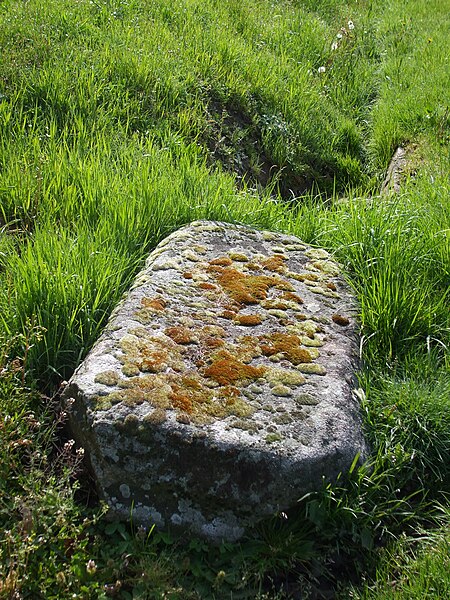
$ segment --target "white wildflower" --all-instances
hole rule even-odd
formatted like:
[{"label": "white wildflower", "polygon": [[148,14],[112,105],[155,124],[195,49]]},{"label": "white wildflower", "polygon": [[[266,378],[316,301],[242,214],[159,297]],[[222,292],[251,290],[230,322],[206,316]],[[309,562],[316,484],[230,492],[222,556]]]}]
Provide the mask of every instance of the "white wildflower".
[{"label": "white wildflower", "polygon": [[91,575],[95,573],[97,569],[97,568],[96,564],[94,560],[90,559],[87,563],[86,566],[86,570],[89,575]]},{"label": "white wildflower", "polygon": [[326,69],[325,66],[320,66],[318,69],[318,73],[321,74],[325,73]]},{"label": "white wildflower", "polygon": [[331,49],[332,51],[336,51],[338,48],[339,47],[338,42],[333,42],[333,45],[332,43]]},{"label": "white wildflower", "polygon": [[354,24],[352,20],[349,20],[347,24],[349,30],[353,30],[355,28]]},{"label": "white wildflower", "polygon": [[64,444],[64,449],[67,453],[67,451],[71,451],[72,447],[75,445],[75,441],[72,439],[68,441]]},{"label": "white wildflower", "polygon": [[342,39],[343,36],[341,32],[337,34],[337,39]]}]

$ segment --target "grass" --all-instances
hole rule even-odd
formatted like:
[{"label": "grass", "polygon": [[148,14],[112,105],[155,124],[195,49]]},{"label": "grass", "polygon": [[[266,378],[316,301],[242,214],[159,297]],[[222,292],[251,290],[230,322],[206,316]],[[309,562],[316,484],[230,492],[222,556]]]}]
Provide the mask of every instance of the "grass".
[{"label": "grass", "polygon": [[[380,598],[448,597],[448,514],[450,430],[449,296],[450,266],[448,62],[446,52],[448,2],[419,0],[294,2],[189,0],[120,0],[25,2],[3,0],[0,15],[0,598],[250,598],[329,597]],[[293,511],[262,524],[240,543],[212,548],[194,537],[183,545],[166,534],[106,522],[76,450],[71,446],[57,402],[59,386],[83,359],[151,249],[170,232],[197,218],[225,220],[294,233],[307,242],[327,248],[340,261],[360,304],[362,366],[358,381],[366,432],[373,448],[369,464],[342,475],[337,483],[301,500]],[[390,159],[399,143],[412,151],[400,195],[381,198],[378,193]]]}]

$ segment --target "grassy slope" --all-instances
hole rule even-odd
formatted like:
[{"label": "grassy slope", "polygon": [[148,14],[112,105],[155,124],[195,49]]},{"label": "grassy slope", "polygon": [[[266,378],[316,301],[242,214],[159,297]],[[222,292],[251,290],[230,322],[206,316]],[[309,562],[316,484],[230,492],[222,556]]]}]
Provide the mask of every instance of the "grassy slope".
[{"label": "grassy slope", "polygon": [[[447,2],[412,0],[405,2],[268,2],[183,0],[70,2],[63,0],[25,3],[7,0],[0,10],[0,328],[3,333],[1,404],[2,417],[0,519],[6,530],[0,552],[0,597],[9,598],[17,589],[35,596],[43,588],[46,597],[102,596],[104,584],[122,581],[119,598],[140,589],[145,597],[187,597],[189,588],[201,587],[203,596],[229,597],[230,590],[246,589],[252,598],[256,588],[283,575],[291,590],[306,589],[307,573],[326,573],[331,563],[376,564],[378,544],[421,522],[429,525],[434,505],[449,488],[449,471],[444,459],[450,448],[448,351],[449,215],[449,118],[446,98],[449,69],[446,47]],[[287,523],[275,520],[239,547],[214,551],[194,539],[188,548],[173,550],[169,539],[108,526],[73,502],[75,454],[67,446],[47,465],[53,429],[39,399],[22,388],[26,381],[49,393],[70,373],[95,340],[109,313],[152,247],[168,232],[195,218],[223,219],[289,231],[331,250],[344,265],[360,301],[365,369],[361,374],[367,430],[374,447],[373,472],[354,472],[349,482],[305,501]],[[418,175],[404,184],[401,197],[367,201],[360,196],[376,192],[393,151],[398,143],[416,144],[411,167]],[[56,504],[61,516],[57,526],[52,516]],[[314,193],[296,199],[306,186]],[[99,568],[85,568],[91,558]],[[15,353],[22,361],[10,362]]]}]

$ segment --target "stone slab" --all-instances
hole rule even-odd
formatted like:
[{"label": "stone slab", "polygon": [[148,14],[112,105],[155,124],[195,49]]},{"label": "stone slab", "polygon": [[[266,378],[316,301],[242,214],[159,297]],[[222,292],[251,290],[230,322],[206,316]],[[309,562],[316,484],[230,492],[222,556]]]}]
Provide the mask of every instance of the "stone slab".
[{"label": "stone slab", "polygon": [[86,449],[101,496],[107,501],[112,515],[150,526],[187,529],[213,540],[237,540],[246,527],[279,510],[286,510],[305,494],[347,470],[359,452],[363,459],[367,451],[361,431],[358,401],[352,393],[358,343],[355,303],[337,265],[325,250],[309,247],[296,237],[217,222],[198,221],[168,236],[150,255],[143,270],[112,315],[103,334],[70,380],[64,396],[76,441]]}]

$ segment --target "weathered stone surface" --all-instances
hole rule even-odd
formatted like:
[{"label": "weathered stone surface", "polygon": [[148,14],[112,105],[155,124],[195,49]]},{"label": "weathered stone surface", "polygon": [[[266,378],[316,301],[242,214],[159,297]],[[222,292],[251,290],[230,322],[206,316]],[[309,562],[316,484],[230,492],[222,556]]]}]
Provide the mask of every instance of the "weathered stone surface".
[{"label": "weathered stone surface", "polygon": [[240,538],[246,525],[293,505],[297,499],[348,468],[357,453],[365,454],[356,398],[351,396],[356,346],[354,302],[336,264],[324,250],[308,247],[295,237],[221,223],[196,222],[171,235],[154,250],[127,296],[115,310],[102,336],[70,381],[65,393],[71,426],[78,442],[86,448],[101,493],[114,515],[164,527],[186,527],[213,540]]}]

